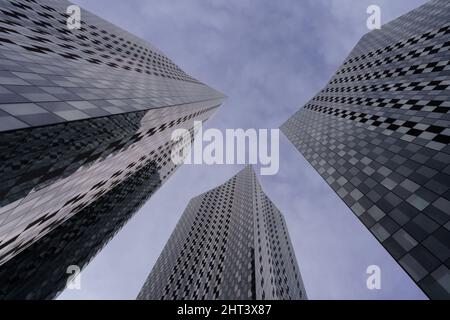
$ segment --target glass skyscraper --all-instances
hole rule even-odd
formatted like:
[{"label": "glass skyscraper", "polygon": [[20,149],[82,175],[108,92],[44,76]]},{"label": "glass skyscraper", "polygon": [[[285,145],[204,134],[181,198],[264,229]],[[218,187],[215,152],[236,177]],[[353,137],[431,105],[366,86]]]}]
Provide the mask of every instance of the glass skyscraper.
[{"label": "glass skyscraper", "polygon": [[306,299],[306,294],[285,221],[281,213],[264,193],[251,167],[248,166],[223,184],[191,200],[152,270],[139,294],[137,299],[184,299],[189,300],[212,299],[281,299],[285,300],[296,299]]},{"label": "glass skyscraper", "polygon": [[222,94],[186,74],[159,50],[148,43],[86,11],[81,8],[81,29],[68,29],[66,9],[71,3],[64,1],[5,0],[1,2],[0,15],[0,247],[0,299],[17,298],[52,298],[66,286],[68,267],[74,265],[82,269],[92,258],[176,169],[170,158],[171,152],[182,146],[171,140],[171,132],[177,128],[189,129],[192,140],[194,135],[193,120],[206,121],[218,108],[225,98]]},{"label": "glass skyscraper", "polygon": [[359,42],[324,89],[281,126],[281,130],[354,213],[427,295],[432,299],[450,298],[450,113],[450,2],[446,0],[434,0],[365,35]]}]

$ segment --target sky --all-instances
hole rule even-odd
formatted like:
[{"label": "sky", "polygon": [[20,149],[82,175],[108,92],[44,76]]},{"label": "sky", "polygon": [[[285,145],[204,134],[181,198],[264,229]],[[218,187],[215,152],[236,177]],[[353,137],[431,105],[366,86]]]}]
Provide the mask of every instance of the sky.
[{"label": "sky", "polygon": [[[277,128],[317,93],[328,81],[360,38],[366,32],[367,6],[375,4],[381,8],[381,19],[383,24],[425,3],[424,0],[167,0],[79,0],[73,2],[101,17],[151,43],[161,50],[187,73],[227,95],[227,101],[203,128],[231,129],[240,128]],[[284,136],[280,133],[280,168],[277,175],[259,177],[264,190],[285,216],[307,294],[309,299],[426,299],[424,294]],[[190,199],[226,181],[244,167],[237,165],[183,165],[150,199],[135,216],[108,244],[81,273],[81,290],[64,290],[58,299],[135,299],[187,204]],[[368,290],[366,268],[371,265],[378,265],[381,270],[381,290]]]}]

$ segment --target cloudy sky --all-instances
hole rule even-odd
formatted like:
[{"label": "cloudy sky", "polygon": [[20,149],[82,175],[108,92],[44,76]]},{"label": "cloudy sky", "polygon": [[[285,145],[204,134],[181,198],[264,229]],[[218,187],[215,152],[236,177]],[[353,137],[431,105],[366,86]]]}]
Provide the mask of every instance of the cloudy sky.
[{"label": "cloudy sky", "polygon": [[[367,7],[372,4],[380,5],[383,24],[426,2],[424,0],[150,0],[79,0],[74,2],[84,8],[148,41],[160,49],[189,74],[226,94],[229,99],[206,125],[212,128],[277,128],[324,86],[360,38],[366,31]],[[309,299],[425,299],[424,295],[331,189],[294,148],[284,136],[280,135],[280,169],[277,175],[260,177],[264,190],[285,216]],[[187,204],[189,199],[222,183],[242,168],[242,166],[220,165],[183,165],[81,273],[81,290],[65,290],[59,299],[134,299],[138,293]],[[382,276],[380,290],[368,290],[366,286],[366,268],[370,265],[380,265]]]}]

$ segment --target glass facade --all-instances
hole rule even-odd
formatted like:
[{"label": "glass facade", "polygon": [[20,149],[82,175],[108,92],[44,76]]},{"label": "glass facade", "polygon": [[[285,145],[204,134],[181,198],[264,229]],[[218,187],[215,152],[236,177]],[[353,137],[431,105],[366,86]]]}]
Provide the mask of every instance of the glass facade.
[{"label": "glass facade", "polygon": [[63,289],[69,276],[66,272],[70,265],[85,266],[89,261],[177,168],[170,159],[171,153],[183,146],[171,140],[172,130],[179,128],[188,129],[192,141],[194,135],[193,120],[206,121],[225,100],[222,94],[186,74],[160,51],[144,41],[82,9],[81,14],[81,29],[68,30],[66,9],[71,3],[64,1],[2,0],[0,11],[0,173],[2,180],[0,187],[0,298],[52,298]]},{"label": "glass facade", "polygon": [[137,299],[173,299],[177,300],[230,299],[234,300],[249,299],[306,299],[306,294],[285,221],[281,213],[264,193],[252,169],[248,166],[225,183],[191,200],[152,270],[139,294]]},{"label": "glass facade", "polygon": [[450,2],[445,0],[434,0],[365,35],[356,46],[324,89],[281,126],[281,130],[338,195],[427,295],[432,299],[450,298],[450,114]]}]

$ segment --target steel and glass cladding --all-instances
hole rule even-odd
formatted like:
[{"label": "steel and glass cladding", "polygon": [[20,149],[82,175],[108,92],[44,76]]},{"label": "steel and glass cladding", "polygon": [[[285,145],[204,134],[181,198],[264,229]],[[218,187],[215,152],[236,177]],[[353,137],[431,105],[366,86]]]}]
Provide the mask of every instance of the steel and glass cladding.
[{"label": "steel and glass cladding", "polygon": [[364,36],[353,50],[325,88],[280,127],[288,138],[354,213],[430,298],[450,298],[450,146],[450,1],[442,0],[430,2]]},{"label": "steel and glass cladding", "polygon": [[64,287],[69,276],[67,269],[71,264],[83,268],[145,201],[177,169],[170,159],[171,152],[182,146],[171,140],[171,132],[177,128],[188,129],[192,140],[194,135],[193,120],[206,121],[223,102],[223,95],[185,73],[160,51],[144,41],[82,9],[80,29],[70,30],[67,26],[67,1],[1,0],[0,6],[0,174],[2,181],[0,188],[0,298],[52,298]]},{"label": "steel and glass cladding", "polygon": [[248,166],[225,183],[191,200],[152,270],[139,294],[137,299],[186,299],[190,300],[213,299],[306,299],[305,291],[285,221],[281,213],[264,193],[252,169]]}]

